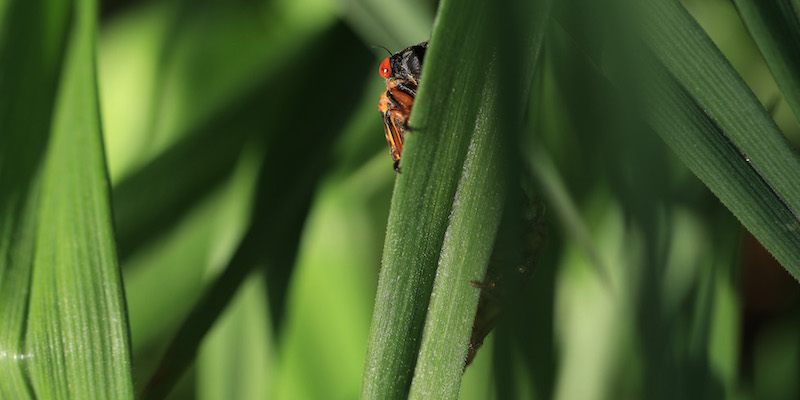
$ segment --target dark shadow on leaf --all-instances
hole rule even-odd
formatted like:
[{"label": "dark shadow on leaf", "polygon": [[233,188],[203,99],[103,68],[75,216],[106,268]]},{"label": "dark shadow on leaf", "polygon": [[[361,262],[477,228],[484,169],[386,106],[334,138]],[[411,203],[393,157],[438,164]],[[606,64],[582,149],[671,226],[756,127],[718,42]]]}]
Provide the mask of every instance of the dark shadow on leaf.
[{"label": "dark shadow on leaf", "polygon": [[[194,359],[200,342],[225,308],[248,273],[258,266],[265,268],[273,326],[278,331],[283,319],[286,294],[300,236],[312,197],[319,179],[326,171],[333,156],[330,151],[337,136],[357,102],[372,55],[346,27],[339,25],[325,33],[278,79],[259,93],[266,94],[265,102],[250,110],[257,115],[267,114],[276,117],[269,120],[270,135],[264,138],[264,159],[259,176],[251,223],[245,236],[227,267],[210,286],[182,325],[166,352],[157,371],[142,394],[142,399],[160,399],[167,395],[177,380]],[[336,60],[327,64],[326,76],[335,77],[338,85],[320,85],[319,65],[326,60]]]}]

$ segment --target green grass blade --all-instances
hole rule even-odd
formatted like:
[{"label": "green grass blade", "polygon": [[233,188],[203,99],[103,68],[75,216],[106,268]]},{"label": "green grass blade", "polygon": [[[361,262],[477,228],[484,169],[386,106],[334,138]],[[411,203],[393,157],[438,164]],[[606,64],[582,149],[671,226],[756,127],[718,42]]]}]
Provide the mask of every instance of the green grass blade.
[{"label": "green grass blade", "polygon": [[[502,215],[509,185],[517,185],[516,168],[519,156],[515,142],[518,132],[523,132],[523,112],[529,92],[543,38],[549,6],[548,2],[509,2],[492,7],[487,25],[495,28],[489,38],[495,41],[489,52],[496,51],[493,62],[484,75],[484,83],[479,110],[466,159],[462,170],[441,252],[425,325],[424,333],[409,398],[458,398],[464,366],[480,293],[470,282],[485,282],[489,259],[496,241],[502,241],[505,246],[517,250],[518,243],[512,235],[495,239]],[[506,213],[512,216],[513,225],[518,224],[516,201],[508,200]],[[455,11],[454,18],[470,21],[471,15]],[[512,265],[494,265],[495,270],[516,270]],[[442,14],[447,7],[461,7],[451,3],[442,3]],[[474,49],[476,58],[486,54],[486,50]],[[515,259],[512,252],[499,259]],[[505,290],[512,292],[511,283],[507,282]],[[506,226],[509,232],[520,226]]]},{"label": "green grass blade", "polygon": [[[70,15],[69,3],[65,2],[49,7],[43,3],[22,1],[5,1],[0,8],[0,78],[0,377],[0,398],[23,399],[33,396],[25,369],[24,337],[31,273],[33,263],[36,235],[36,219],[39,184],[36,178],[49,136],[49,125],[61,62],[65,34]],[[21,37],[31,38],[28,42],[19,39]]]},{"label": "green grass blade", "polygon": [[653,127],[682,160],[720,199],[796,279],[800,278],[800,232],[797,218],[763,178],[730,142],[726,140],[725,134],[708,117],[685,90],[675,82],[665,79],[658,93],[660,100],[648,115]]},{"label": "green grass blade", "polygon": [[[3,130],[11,138],[28,133],[39,134],[44,127],[50,132],[43,156],[13,165],[16,157],[3,155],[3,176],[19,166],[22,176],[36,183],[11,195],[19,196],[4,204],[4,220],[8,215],[6,205],[17,206],[24,226],[11,224],[22,236],[12,241],[16,255],[11,257],[17,285],[30,280],[26,290],[3,291],[4,304],[27,302],[26,313],[12,316],[25,324],[17,327],[18,340],[24,336],[24,352],[15,354],[21,348],[11,349],[14,362],[25,362],[27,394],[23,397],[18,389],[11,398],[47,398],[118,399],[133,398],[129,337],[122,284],[115,253],[108,182],[101,135],[95,65],[95,44],[96,4],[90,0],[81,0],[53,9],[27,8],[36,13],[25,14],[21,4],[12,5],[13,12],[21,10],[28,19],[19,22],[36,21],[55,23],[42,37],[52,39],[43,43],[48,48],[44,66],[18,72],[18,76],[3,75],[3,87],[12,79],[25,80],[29,73],[45,83],[30,85],[39,95],[24,113],[40,113],[37,120],[14,120],[14,116],[0,118]],[[48,91],[47,85],[55,83],[50,68],[57,64],[61,54],[60,43],[65,43],[63,64],[54,103],[39,90]],[[36,139],[19,142],[20,148],[7,148],[28,155],[46,142]],[[22,99],[33,101],[24,87],[20,87]],[[24,271],[25,265],[32,262],[32,270]],[[62,30],[68,20],[69,30]],[[39,160],[41,165],[29,164]]]},{"label": "green grass blade", "polygon": [[734,0],[739,13],[767,63],[790,106],[796,118],[800,120],[800,20],[790,0],[761,1],[745,0]]},{"label": "green grass blade", "polygon": [[[662,138],[690,168],[778,260],[796,278],[800,278],[800,243],[798,239],[800,192],[796,177],[800,175],[800,160],[750,90],[694,20],[677,1],[641,2],[638,28],[643,30],[643,38],[658,61],[654,63],[643,59],[641,51],[633,58],[629,49],[615,48],[625,56],[609,57],[605,59],[638,60],[637,72],[621,76],[606,65],[603,72],[622,88],[632,88],[632,81],[641,86],[630,91],[639,95],[646,92],[645,118]],[[599,57],[597,38],[604,36],[596,32],[583,32],[576,35],[588,51],[596,65],[609,64]],[[633,71],[631,63],[626,71]]]},{"label": "green grass blade", "polygon": [[453,210],[444,240],[426,321],[423,339],[409,397],[413,399],[436,398],[457,398],[473,322],[480,292],[470,282],[483,282],[502,213],[507,186],[500,168],[502,163],[496,119],[496,84],[488,82],[482,98],[489,101],[481,110],[455,197]]},{"label": "green grass blade", "polygon": [[32,384],[37,396],[44,398],[133,398],[128,327],[121,280],[115,253],[110,206],[110,191],[105,165],[100,125],[95,68],[95,32],[96,4],[90,0],[74,2],[73,30],[70,36],[52,123],[51,140],[43,172],[38,234],[32,279],[28,329],[26,346],[31,355],[29,366]]},{"label": "green grass blade", "polygon": [[[800,279],[800,186],[796,183],[800,172],[800,160],[753,94],[696,22],[678,2],[662,1],[641,3],[637,29],[643,29],[643,38],[659,62],[653,63],[631,56],[629,51],[616,59],[638,60],[637,73],[620,76],[605,68],[606,75],[620,87],[631,88],[631,81],[643,87],[634,89],[631,93],[646,94],[645,118],[668,145],[796,279]],[[597,32],[573,35],[587,48],[596,65],[603,65],[596,39],[603,36]]]},{"label": "green grass blade", "polygon": [[[662,137],[709,187],[796,279],[800,279],[800,232],[800,185],[796,184],[800,172],[800,160],[757,99],[699,26],[677,1],[648,2],[644,9],[648,24],[648,42],[669,72],[686,93],[680,101],[672,103],[673,96],[665,95],[664,100],[680,107],[676,119],[687,113],[686,107],[691,107],[691,123],[683,129],[678,125],[661,125],[664,129],[657,128]],[[670,114],[662,109],[651,114],[662,121],[669,119]],[[704,128],[694,135],[687,135],[691,126],[693,131],[699,124]],[[705,117],[700,121],[698,113],[702,113]]]},{"label": "green grass blade", "polygon": [[[489,27],[489,4],[480,0],[458,4],[447,2],[441,3],[429,50],[426,55],[422,81],[410,123],[414,130],[408,134],[401,167],[403,172],[398,175],[390,213],[362,386],[362,399],[386,399],[405,398],[409,391],[437,265],[440,259],[458,184],[464,171],[463,165],[475,127],[479,108],[493,101],[483,98],[489,60],[494,44]],[[452,234],[462,235],[462,229],[472,232],[476,223],[485,223],[486,232],[473,238],[474,252],[465,256],[471,265],[463,272],[468,278],[456,285],[461,289],[461,311],[472,309],[472,317],[459,318],[461,334],[448,339],[463,343],[463,348],[454,350],[450,364],[461,374],[459,363],[464,359],[455,353],[466,353],[466,343],[477,300],[478,290],[464,290],[470,279],[481,278],[481,268],[485,271],[487,252],[494,240],[491,226],[499,220],[499,212],[482,215]],[[477,196],[479,204],[497,200],[500,194]],[[451,243],[450,251],[455,251],[465,243]],[[432,359],[426,359],[425,365],[436,362]],[[467,209],[460,212],[479,214]],[[488,151],[486,147],[479,146],[481,152]],[[453,265],[464,260],[453,260]]]}]

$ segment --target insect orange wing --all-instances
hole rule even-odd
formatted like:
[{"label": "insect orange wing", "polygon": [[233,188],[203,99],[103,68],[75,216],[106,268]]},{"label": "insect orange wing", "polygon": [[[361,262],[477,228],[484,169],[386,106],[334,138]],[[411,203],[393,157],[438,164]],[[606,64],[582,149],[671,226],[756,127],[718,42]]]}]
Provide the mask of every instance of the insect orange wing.
[{"label": "insect orange wing", "polygon": [[407,48],[384,59],[379,68],[379,73],[386,81],[386,90],[379,99],[378,110],[382,114],[386,139],[390,149],[390,155],[394,163],[395,171],[400,172],[399,164],[401,157],[405,135],[408,130],[408,123],[420,77],[423,58],[428,46],[428,41]]}]

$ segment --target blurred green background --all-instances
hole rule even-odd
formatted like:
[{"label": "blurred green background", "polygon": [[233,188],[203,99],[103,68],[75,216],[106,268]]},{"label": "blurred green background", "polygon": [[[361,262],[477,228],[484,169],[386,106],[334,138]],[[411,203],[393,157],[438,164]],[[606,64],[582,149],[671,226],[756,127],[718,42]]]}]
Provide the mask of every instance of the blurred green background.
[{"label": "blurred green background", "polygon": [[[168,399],[351,399],[358,398],[394,177],[376,104],[384,84],[376,69],[386,55],[430,38],[437,1],[331,0],[218,0],[110,1],[101,1],[96,56],[104,148],[111,183],[116,242],[127,301],[136,392],[141,393],[154,376],[180,376]],[[549,203],[550,239],[532,280],[497,332],[492,333],[463,378],[461,399],[505,398],[496,391],[522,399],[798,399],[800,390],[800,287],[722,204],[642,122],[606,99],[613,90],[560,23],[548,27],[531,103],[529,133],[554,169],[544,173],[564,187],[562,201],[577,212],[577,221],[565,222]],[[796,150],[800,147],[800,128],[731,2],[722,0],[686,0],[684,4],[759,98]],[[203,339],[195,356],[191,341]]]}]

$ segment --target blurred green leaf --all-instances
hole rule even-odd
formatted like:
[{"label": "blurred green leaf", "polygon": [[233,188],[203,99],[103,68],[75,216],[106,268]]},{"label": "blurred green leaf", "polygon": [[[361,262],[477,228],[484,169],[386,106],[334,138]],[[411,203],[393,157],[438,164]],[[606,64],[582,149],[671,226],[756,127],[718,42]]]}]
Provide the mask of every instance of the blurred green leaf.
[{"label": "blurred green leaf", "polygon": [[162,2],[146,2],[108,23],[103,35],[102,80],[103,105],[109,117],[104,122],[108,128],[107,138],[114,182],[145,165],[181,139],[206,129],[208,124],[217,122],[219,116],[241,106],[241,98],[252,95],[254,85],[284,67],[286,63],[301,53],[310,40],[332,25],[335,16],[328,0],[305,0],[299,1],[273,0],[240,2],[171,0]]},{"label": "blurred green leaf", "polygon": [[155,363],[167,344],[164,338],[173,334],[200,296],[202,289],[209,279],[213,279],[228,262],[243,236],[249,222],[257,174],[260,166],[260,154],[250,154],[245,152],[230,180],[203,199],[156,242],[137,251],[124,268],[124,275],[135,358],[135,381],[144,384],[156,367]]},{"label": "blurred green leaf", "polygon": [[272,364],[272,352],[274,339],[271,338],[266,305],[266,293],[262,274],[252,274],[246,280],[228,308],[209,333],[199,355],[198,376],[198,399],[267,399],[270,389],[274,384]]},{"label": "blurred green leaf", "polygon": [[791,0],[764,1],[742,0],[734,0],[736,6],[751,35],[757,44],[776,80],[793,111],[796,119],[800,119],[800,21]]},{"label": "blurred green leaf", "polygon": [[[148,4],[128,17],[110,24],[104,60],[104,107],[109,110],[109,152],[116,162],[114,206],[121,260],[125,260],[139,248],[159,238],[160,234],[172,227],[196,205],[232,174],[238,158],[246,147],[253,147],[265,137],[264,112],[282,101],[269,92],[276,90],[274,76],[285,72],[309,47],[309,43],[332,23],[333,17],[324,6],[311,13],[296,15],[296,2],[279,1],[259,3],[208,2],[199,7],[195,2],[180,0],[171,2]],[[129,75],[138,78],[140,87],[127,88]],[[313,0],[300,2],[310,7],[318,3]],[[129,61],[132,52],[138,59]],[[127,96],[132,91],[139,96]]]},{"label": "blurred green leaf", "polygon": [[599,251],[593,242],[588,228],[585,221],[581,217],[578,209],[568,192],[562,179],[558,173],[549,154],[540,148],[535,148],[530,151],[526,160],[531,173],[558,219],[560,224],[574,242],[580,246],[590,260],[593,268],[601,279],[612,288],[610,278],[606,275],[607,268],[600,257]]},{"label": "blurred green leaf", "polygon": [[[407,397],[518,398],[796,398],[798,369],[796,312],[800,288],[782,269],[745,234],[726,206],[796,275],[798,258],[797,157],[782,139],[798,132],[785,107],[776,108],[780,133],[749,91],[766,104],[779,104],[774,81],[797,112],[797,0],[762,3],[734,0],[774,77],[761,61],[731,5],[712,0],[643,2],[574,0],[561,3],[560,26],[540,21],[539,1],[443,3],[433,37],[435,1],[386,2],[382,0],[126,1],[103,5],[98,67],[94,63],[84,0],[50,3],[0,0],[0,384],[0,398],[131,398],[129,347],[133,347],[136,383],[157,383],[150,397],[335,399]],[[529,173],[546,199],[556,227],[530,282],[517,278],[500,289],[503,316],[462,378],[461,368],[479,291],[467,283],[482,280],[489,251],[520,248],[519,226],[506,226],[520,204],[516,182],[530,183]],[[392,169],[375,104],[384,84],[375,70],[386,48],[392,51],[433,38],[399,176]],[[127,345],[115,257],[123,263],[133,345]],[[686,4],[744,77],[742,81],[680,4]],[[110,230],[105,152],[113,189],[114,235]],[[385,250],[380,292],[374,297],[382,242]],[[384,236],[393,180],[397,188],[388,230]],[[98,69],[101,104],[98,111],[93,70]],[[548,27],[540,60],[538,31]]]},{"label": "blurred green leaf", "polygon": [[[310,74],[297,72],[303,69],[310,71],[316,70],[314,59],[339,56],[359,61],[366,67],[369,56],[363,47],[357,46],[351,32],[339,25],[320,35],[304,52],[258,92],[268,100],[266,109],[258,102],[248,104],[255,112],[267,112],[263,120],[272,134],[264,139],[264,161],[260,169],[252,215],[247,233],[226,268],[210,284],[170,343],[157,370],[144,390],[142,398],[164,398],[187,367],[194,359],[201,341],[238,289],[242,281],[255,266],[264,267],[273,329],[278,329],[283,321],[288,283],[291,277],[296,250],[308,207],[321,174],[326,171],[335,134],[344,123],[350,109],[346,105],[341,112],[324,119],[318,118],[299,125],[293,116],[323,109],[328,105],[327,98],[318,96],[308,99],[291,93],[312,93],[317,87],[317,82],[304,78]],[[342,77],[350,76],[354,91],[350,94],[358,94],[363,71],[354,70],[347,64],[336,64],[330,73]],[[353,98],[343,104],[355,104]],[[332,132],[324,136],[319,132]]]},{"label": "blurred green leaf", "polygon": [[[269,126],[275,115],[282,116],[287,98],[296,99],[300,92],[282,83],[282,77],[302,71],[313,76],[307,52],[314,50],[313,42],[336,21],[326,0],[231,2],[175,1],[138,3],[105,22],[101,44],[101,73],[104,120],[114,188],[114,210],[120,258],[125,269],[136,361],[136,383],[145,385],[174,332],[201,296],[203,288],[226,266],[246,227],[251,214],[257,172],[264,156],[264,142],[280,135]],[[296,68],[302,56],[307,69]]]},{"label": "blurred green leaf", "polygon": [[[794,178],[800,175],[800,160],[753,94],[698,25],[679,3],[672,0],[643,4],[637,25],[627,24],[627,29],[642,29],[650,52],[658,61],[647,60],[645,56],[631,56],[636,51],[608,45],[625,43],[596,31],[592,33],[571,31],[594,57],[593,61],[603,68],[608,78],[618,86],[646,100],[634,107],[643,106],[644,117],[678,156],[761,242],[796,279],[800,278],[800,187]],[[618,60],[625,60],[627,65],[611,67],[613,61],[595,56],[600,48],[615,49]],[[632,73],[634,65],[639,65],[638,72]]]},{"label": "blurred green leaf", "polygon": [[647,38],[654,51],[676,83],[663,80],[655,99],[660,103],[648,111],[657,131],[667,143],[796,279],[800,279],[800,187],[796,179],[800,174],[800,160],[753,94],[694,20],[677,2],[665,1],[650,4],[644,9],[649,21]]},{"label": "blurred green leaf", "polygon": [[[785,191],[795,168],[796,157],[754,96],[693,20],[677,2],[647,2],[641,19],[609,19],[610,24],[563,24],[614,86],[617,96],[586,105],[605,108],[609,101],[622,105],[622,112],[607,115],[613,119],[627,112],[643,117],[689,168],[775,256],[797,278],[798,220],[787,200],[796,186]],[[656,212],[664,201],[667,208],[666,221],[650,220],[655,235],[631,235],[625,246],[626,254],[637,254],[636,239],[646,239],[646,267],[628,271],[629,279],[642,275],[641,281],[633,281],[630,289],[642,293],[637,297],[620,299],[625,304],[634,304],[638,310],[628,317],[638,326],[634,337],[643,344],[633,351],[632,361],[644,363],[641,376],[620,375],[643,385],[638,393],[648,398],[682,398],[693,393],[709,399],[735,392],[743,379],[733,371],[741,370],[742,334],[750,334],[732,310],[737,301],[752,301],[735,292],[741,283],[735,281],[737,229],[723,216],[685,219],[675,212],[687,199],[696,213],[707,214],[713,205],[701,206],[690,185],[675,186],[670,174],[652,174],[652,181],[664,189],[664,195],[645,205]],[[628,142],[647,135],[648,128],[641,127],[637,136],[626,141],[612,141],[613,160],[627,161],[626,168],[608,178],[625,181],[649,163],[632,157]],[[647,196],[648,182],[639,180],[632,193],[620,192],[620,203],[625,205],[627,229],[642,229],[641,210],[634,205]],[[590,365],[582,354],[581,359],[564,356],[565,382],[582,379],[575,369],[579,363],[601,374],[602,363]],[[697,253],[692,257],[691,247],[676,238],[695,230]],[[650,48],[645,48],[635,35],[629,29],[640,29]],[[761,156],[762,165],[753,164],[750,151]],[[663,234],[677,237],[665,248]],[[582,327],[574,325],[564,328],[565,335]],[[689,265],[687,272],[676,273],[680,264]],[[636,147],[634,151],[649,155],[648,148]],[[753,262],[748,267],[758,269],[767,267]],[[599,375],[604,385],[613,377]],[[676,253],[688,258],[673,262]],[[773,168],[770,175],[763,173],[763,168]],[[693,230],[684,228],[701,221]],[[681,303],[690,305],[682,310],[677,308]],[[602,134],[602,141],[609,141],[608,134]],[[784,187],[773,183],[782,179]],[[576,338],[566,342],[580,344]]]},{"label": "blurred green leaf", "polygon": [[349,24],[363,39],[366,44],[378,47],[383,47],[395,52],[406,47],[411,43],[418,43],[431,37],[431,28],[433,24],[433,9],[430,3],[423,0],[411,0],[400,3],[394,3],[381,0],[338,0],[344,9],[343,17]]},{"label": "blurred green leaf", "polygon": [[[115,221],[118,227],[117,232],[120,259],[124,262],[144,246],[151,243],[166,231],[173,227],[199,203],[231,176],[248,139],[252,140],[254,121],[241,111],[237,112],[222,116],[219,122],[215,121],[206,128],[181,139],[145,166],[132,173],[116,185],[113,195]],[[230,130],[228,135],[219,135],[223,126]]]},{"label": "blurred green leaf", "polygon": [[[377,269],[389,205],[387,193],[395,174],[391,166],[391,160],[383,151],[353,174],[343,177],[337,174],[329,175],[318,192],[306,222],[287,302],[287,321],[281,333],[281,343],[272,398],[317,398],[349,400],[358,397],[376,282]],[[370,114],[375,120],[374,93],[370,93]],[[309,373],[317,376],[312,385],[308,380]],[[371,133],[381,133],[380,128]]]}]

